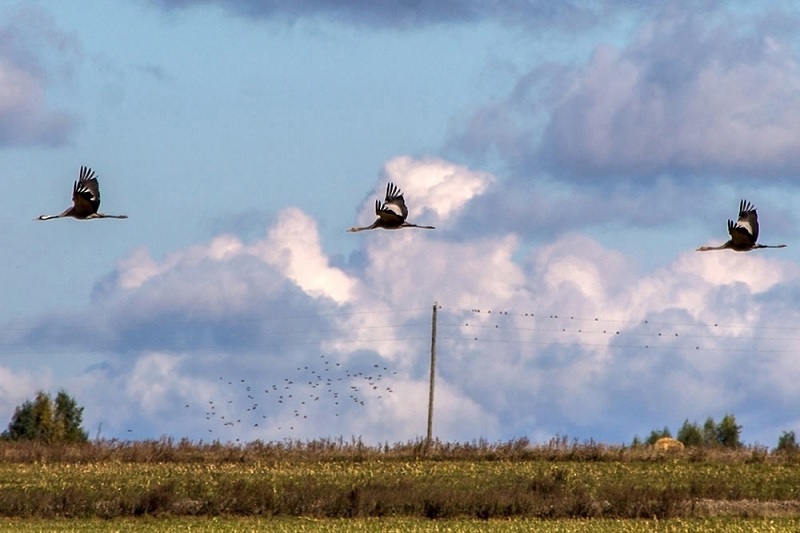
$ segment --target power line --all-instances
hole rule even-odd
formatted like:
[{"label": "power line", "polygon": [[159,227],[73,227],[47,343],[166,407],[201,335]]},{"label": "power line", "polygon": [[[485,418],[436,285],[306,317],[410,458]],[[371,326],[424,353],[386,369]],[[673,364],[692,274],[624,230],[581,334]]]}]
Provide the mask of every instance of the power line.
[{"label": "power line", "polygon": [[[428,325],[415,316],[408,322],[398,321],[398,314],[428,311],[424,306],[399,309],[368,309],[304,315],[233,317],[217,321],[200,319],[172,322],[176,334],[162,333],[153,343],[145,336],[142,341],[124,338],[128,331],[106,325],[94,328],[83,323],[73,338],[66,333],[74,330],[74,325],[56,326],[53,333],[44,338],[3,339],[2,334],[14,330],[32,332],[19,327],[0,329],[0,356],[54,353],[73,350],[84,353],[154,349],[178,350],[207,349],[275,350],[290,347],[332,345],[365,345],[392,342],[402,343],[429,339],[421,330]],[[735,343],[800,342],[800,337],[759,335],[749,336],[730,336],[722,332],[732,329],[751,332],[792,329],[780,327],[636,320],[540,313],[482,310],[478,309],[450,309],[438,306],[445,319],[438,321],[439,327],[448,332],[440,336],[440,340],[454,342],[576,347],[615,349],[662,349],[768,353],[795,353],[793,348],[724,347],[710,346],[705,341]],[[326,317],[349,317],[362,315],[386,316],[386,323],[332,327],[326,322],[319,328],[301,322]],[[215,329],[244,323],[249,325],[284,320],[279,331],[262,330],[221,332]],[[199,333],[181,330],[181,326],[213,328]],[[582,342],[573,339],[553,340],[553,336],[578,336],[587,340]],[[476,316],[480,321],[461,321],[460,315]],[[368,332],[368,338],[351,338],[353,333]],[[419,328],[420,335],[397,335],[403,331],[410,332]],[[532,334],[535,338],[512,338],[516,334]],[[249,333],[253,336],[249,339],[234,338]],[[590,339],[607,338],[609,342],[597,342]],[[299,321],[293,328],[286,322]],[[696,328],[705,328],[709,332],[703,333]],[[642,328],[660,328],[649,331]]]},{"label": "power line", "polygon": [[613,344],[582,342],[546,341],[511,339],[489,339],[477,337],[469,339],[462,337],[448,337],[438,336],[438,340],[464,340],[477,343],[496,344],[538,345],[545,347],[601,348],[614,349],[627,349],[656,350],[661,349],[699,351],[732,352],[756,354],[761,353],[798,353],[798,348],[777,349],[747,348],[711,347],[697,345],[689,346],[658,346],[647,344]]},{"label": "power line", "polygon": [[[731,336],[719,335],[706,335],[687,333],[656,331],[652,332],[609,330],[594,330],[559,328],[542,328],[524,327],[490,324],[461,323],[463,324],[439,324],[444,327],[479,329],[496,330],[525,331],[543,333],[573,333],[588,335],[602,335],[649,338],[653,336],[663,338],[704,339],[731,339]],[[800,342],[800,337],[737,337],[738,340],[767,341],[788,341]]]},{"label": "power line", "polygon": [[[322,339],[311,341],[272,343],[268,342],[247,344],[237,344],[231,348],[238,350],[242,349],[259,350],[281,349],[286,347],[309,346],[319,346],[323,344],[372,344],[390,342],[429,341],[430,336],[419,336],[415,337],[392,337],[361,339]],[[18,346],[16,351],[0,351],[0,357],[48,353],[46,354],[61,356],[64,352],[50,351],[43,351],[37,347],[26,348],[25,351],[20,351]],[[186,350],[195,348],[191,345],[175,347],[171,347],[167,345],[161,345],[160,349],[165,351]],[[79,350],[80,354],[110,352],[97,347],[92,348],[83,348]],[[141,350],[155,349],[157,348],[146,346],[137,347]],[[209,350],[214,348],[207,346],[205,342],[202,346],[196,347]]]},{"label": "power line", "polygon": [[[757,353],[797,353],[798,348],[794,346],[787,347],[763,348],[755,346],[741,347],[743,343],[777,342],[782,343],[800,343],[800,337],[763,335],[735,336],[727,335],[718,329],[757,332],[761,330],[796,331],[793,327],[748,326],[714,323],[688,323],[646,320],[625,320],[621,319],[540,313],[484,310],[475,308],[469,309],[446,309],[454,319],[453,314],[480,315],[481,322],[468,321],[457,323],[451,322],[440,322],[440,328],[447,328],[451,335],[440,336],[440,340],[457,341],[467,340],[475,343],[533,345],[548,347],[602,348],[608,350],[626,349],[631,350],[661,350]],[[559,335],[577,336],[590,338],[605,337],[609,342],[584,342],[572,340],[552,340]],[[585,328],[576,325],[565,326],[576,322],[598,325],[612,325],[617,327],[604,329]],[[508,338],[514,333],[544,334],[545,338]],[[529,320],[538,321],[542,326],[525,325]],[[722,343],[736,343],[736,347],[717,345]],[[716,341],[716,346],[697,341]],[[696,328],[706,328],[709,333],[698,332]],[[451,334],[454,330],[463,332],[461,336]],[[636,326],[633,330],[618,325]],[[659,329],[647,331],[642,327]],[[659,328],[671,328],[667,332]],[[688,333],[680,330],[689,329]],[[718,330],[719,334],[710,333]]]},{"label": "power line", "polygon": [[[378,310],[344,311],[301,315],[260,315],[253,312],[243,316],[236,312],[231,312],[235,316],[219,317],[206,317],[181,320],[172,320],[176,324],[190,326],[206,326],[210,324],[228,324],[257,323],[274,321],[315,320],[324,318],[354,316],[359,315],[378,315],[421,312],[419,311],[427,311],[428,307],[419,307],[415,308],[392,309]],[[80,321],[68,323],[60,323],[56,320],[44,327],[50,330],[74,330],[78,324],[83,331],[99,331],[105,329],[114,331],[121,329],[115,325],[121,320],[135,324],[148,324],[154,321],[149,317],[128,317],[121,315],[109,325],[108,321],[101,321],[94,325],[89,322],[92,317],[81,317]],[[23,332],[28,332],[34,328],[41,328],[44,321],[40,320],[31,320],[28,324],[0,326],[0,337],[6,333]],[[161,321],[164,317],[158,317]]]},{"label": "power line", "polygon": [[609,323],[651,325],[661,326],[709,328],[754,329],[797,331],[795,326],[770,326],[760,325],[756,326],[740,324],[730,324],[698,322],[693,323],[656,321],[647,319],[643,320],[637,320],[595,317],[582,317],[567,313],[527,312],[491,311],[491,309],[485,310],[474,308],[472,309],[450,309],[450,311],[457,312],[496,316],[524,317],[531,318],[557,320],[565,320],[587,322],[602,322]]}]

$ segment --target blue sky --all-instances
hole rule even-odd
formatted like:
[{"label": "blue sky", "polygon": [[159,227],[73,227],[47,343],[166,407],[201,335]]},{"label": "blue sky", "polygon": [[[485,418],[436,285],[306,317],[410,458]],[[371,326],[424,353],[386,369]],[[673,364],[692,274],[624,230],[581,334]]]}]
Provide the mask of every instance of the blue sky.
[{"label": "blue sky", "polygon": [[[425,432],[431,305],[441,304],[435,434],[446,440],[529,438],[543,441],[557,434],[622,443],[653,429],[735,413],[746,441],[774,445],[783,430],[799,430],[796,362],[800,250],[794,241],[800,165],[800,65],[796,35],[800,12],[793,4],[678,1],[665,6],[624,2],[479,2],[464,0],[424,3],[121,0],[83,3],[7,2],[0,5],[0,141],[10,198],[3,212],[0,327],[0,420],[37,391],[67,389],[85,408],[85,425],[92,436],[125,438],[272,439],[359,435],[372,442],[414,439]],[[37,215],[64,211],[81,164],[99,173],[103,212],[129,214],[129,220],[33,221]],[[725,242],[727,218],[735,218],[740,197],[759,207],[762,243],[788,243],[784,250],[696,253],[695,247]],[[348,227],[368,224],[389,180],[405,191],[411,222],[436,225],[435,231],[345,233]]]}]

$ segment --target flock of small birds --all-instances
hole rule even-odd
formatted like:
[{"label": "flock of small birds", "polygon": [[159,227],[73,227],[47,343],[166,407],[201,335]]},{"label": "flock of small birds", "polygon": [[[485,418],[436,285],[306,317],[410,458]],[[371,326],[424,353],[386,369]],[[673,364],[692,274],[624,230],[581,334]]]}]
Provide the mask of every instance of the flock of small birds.
[{"label": "flock of small birds", "polygon": [[367,368],[352,369],[325,355],[320,355],[316,365],[306,364],[299,366],[288,376],[266,383],[262,380],[220,375],[217,379],[224,396],[216,398],[208,398],[203,405],[195,406],[186,403],[185,408],[201,411],[207,423],[206,432],[212,437],[240,441],[232,438],[244,430],[265,428],[291,432],[300,429],[303,424],[319,419],[320,415],[336,419],[352,406],[366,407],[370,402],[380,401],[394,393],[389,378],[398,373],[381,364],[373,364]]}]

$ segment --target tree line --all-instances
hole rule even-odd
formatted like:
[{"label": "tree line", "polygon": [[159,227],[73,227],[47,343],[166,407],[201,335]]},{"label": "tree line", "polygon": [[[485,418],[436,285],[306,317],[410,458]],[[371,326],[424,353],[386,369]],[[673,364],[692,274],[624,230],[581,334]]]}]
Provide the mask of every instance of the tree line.
[{"label": "tree line", "polygon": [[[28,400],[16,407],[7,429],[0,434],[0,440],[23,441],[34,441],[47,443],[70,442],[88,442],[88,436],[82,425],[84,407],[79,406],[73,397],[61,389],[54,398],[44,391],[39,391],[33,400]],[[687,447],[717,447],[733,449],[742,447],[741,436],[742,425],[737,424],[734,414],[727,414],[717,423],[710,415],[702,425],[685,419],[674,438]],[[776,452],[798,452],[800,448],[794,431],[784,431],[778,440]],[[666,426],[659,430],[653,430],[643,442],[637,435],[633,438],[632,447],[653,445],[661,438],[673,438],[670,429]]]},{"label": "tree line", "polygon": [[[702,426],[695,422],[691,422],[686,419],[674,438],[689,447],[718,447],[734,449],[744,446],[740,439],[742,426],[736,423],[734,414],[726,414],[719,423],[715,422],[713,417],[708,417]],[[794,431],[784,431],[778,440],[776,451],[797,452],[800,448]],[[651,431],[650,435],[642,442],[637,435],[632,442],[632,446],[652,445],[661,438],[673,438],[672,434],[666,425],[663,429]]]}]

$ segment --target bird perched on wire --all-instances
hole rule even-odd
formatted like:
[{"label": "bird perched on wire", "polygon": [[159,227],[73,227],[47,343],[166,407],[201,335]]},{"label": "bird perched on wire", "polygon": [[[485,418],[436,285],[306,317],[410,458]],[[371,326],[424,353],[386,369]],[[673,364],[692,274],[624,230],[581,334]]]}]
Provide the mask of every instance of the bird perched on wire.
[{"label": "bird perched on wire", "polygon": [[375,212],[378,217],[373,224],[363,227],[353,227],[346,231],[351,232],[355,232],[377,228],[390,229],[397,229],[411,227],[426,229],[436,229],[432,226],[425,226],[413,224],[406,222],[408,211],[404,199],[403,194],[397,186],[390,182],[387,186],[385,200],[382,205],[380,200],[376,200],[375,208]]},{"label": "bird perched on wire", "polygon": [[100,201],[100,195],[98,181],[94,172],[89,167],[81,166],[78,180],[74,182],[72,199],[73,205],[60,214],[54,215],[41,215],[35,220],[48,220],[58,218],[71,217],[77,219],[113,218],[122,219],[128,218],[127,215],[110,215],[98,212]]},{"label": "bird perched on wire", "polygon": [[757,213],[755,207],[749,202],[743,199],[740,202],[738,221],[734,223],[732,220],[728,219],[728,231],[731,237],[725,244],[716,247],[706,246],[699,247],[696,251],[704,251],[728,249],[741,252],[764,248],[785,248],[786,244],[774,245],[769,245],[757,244],[757,240],[759,235],[759,227]]}]

